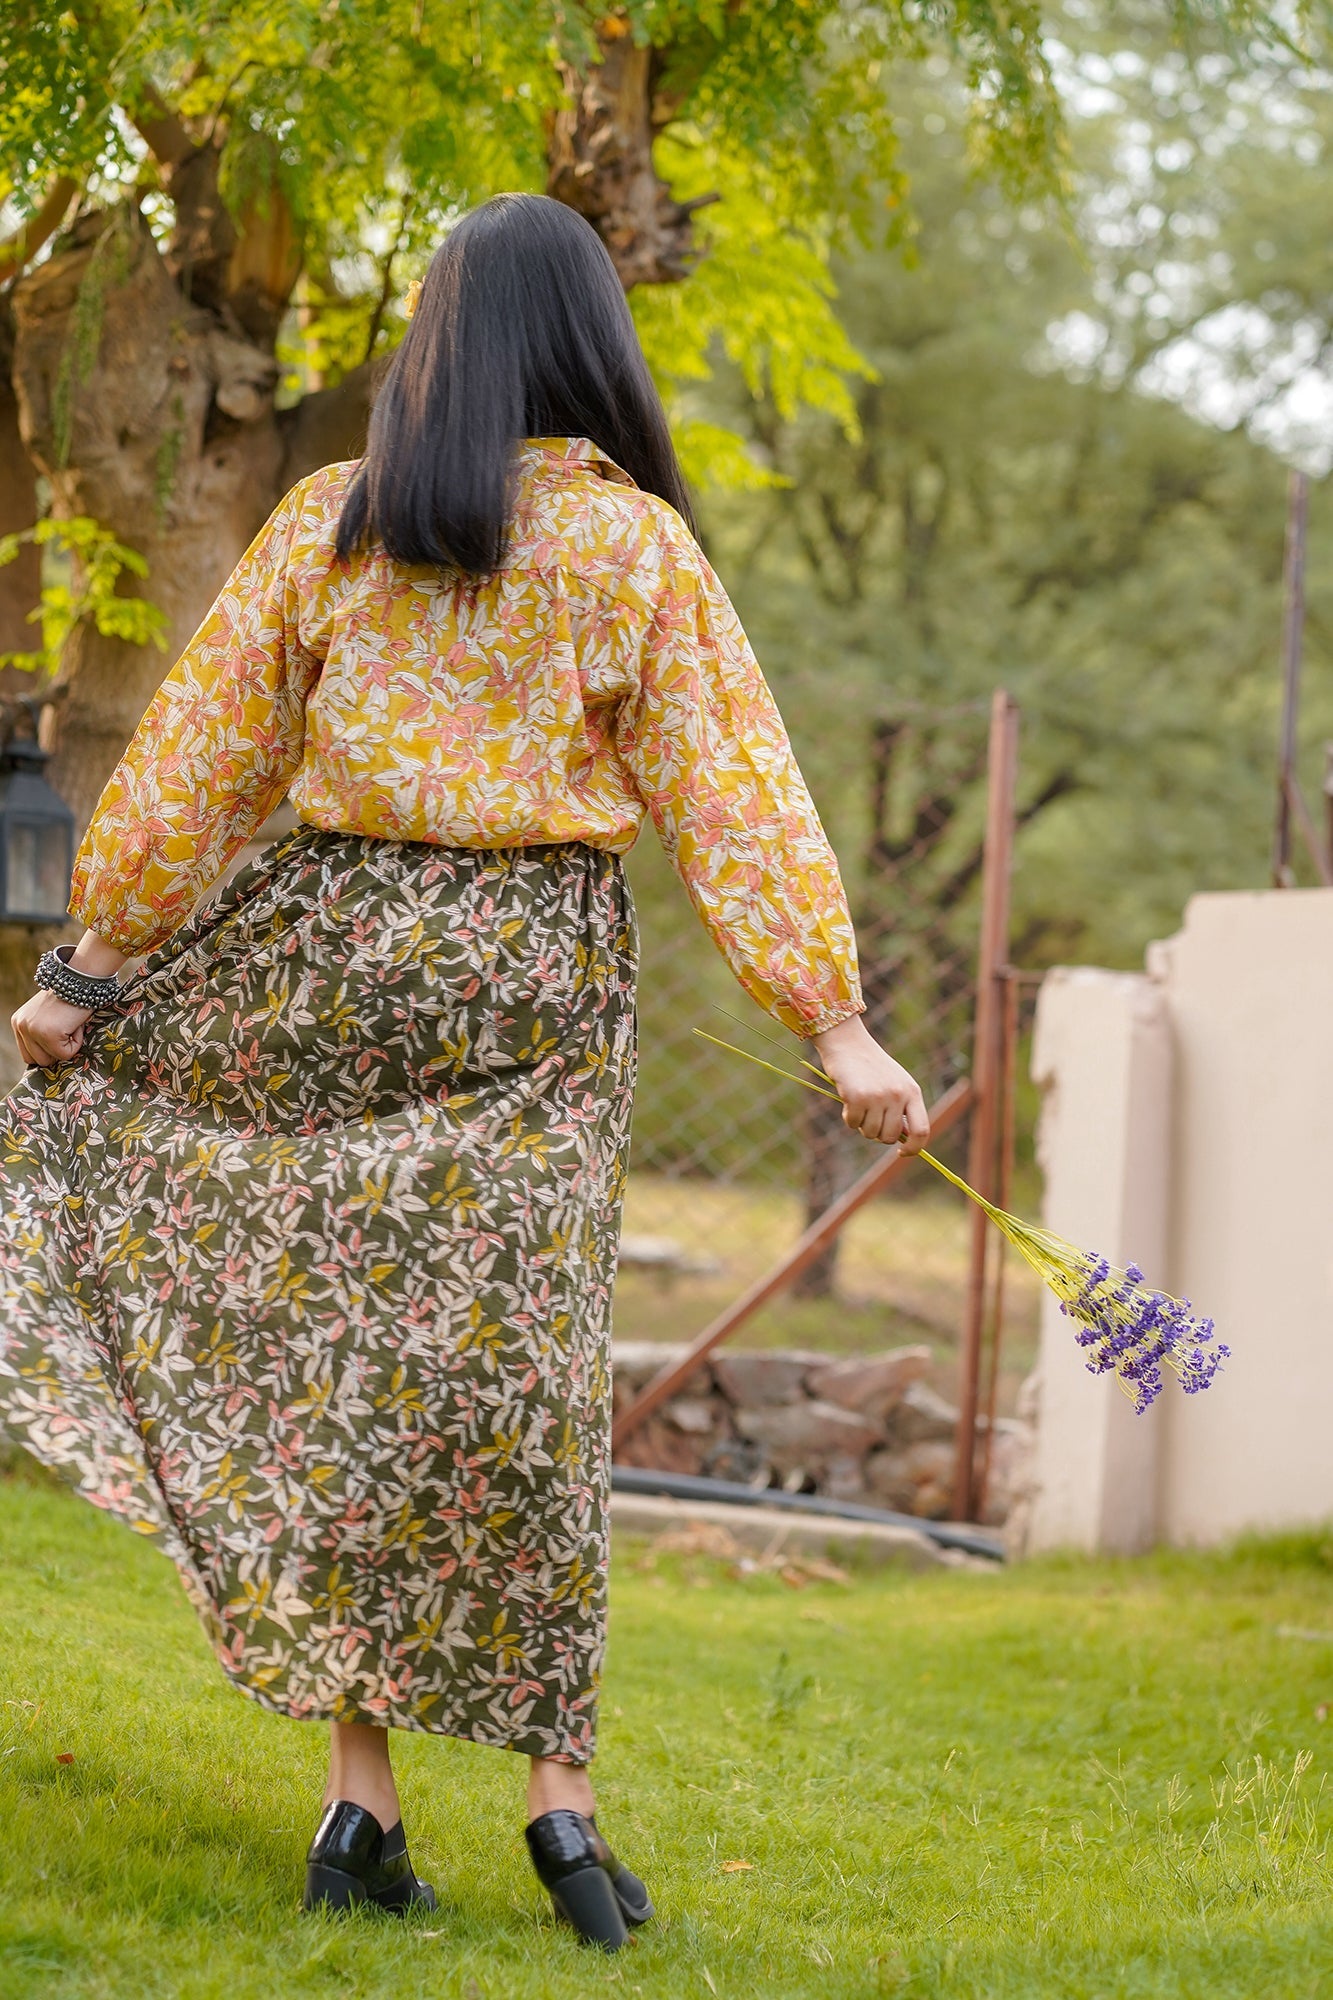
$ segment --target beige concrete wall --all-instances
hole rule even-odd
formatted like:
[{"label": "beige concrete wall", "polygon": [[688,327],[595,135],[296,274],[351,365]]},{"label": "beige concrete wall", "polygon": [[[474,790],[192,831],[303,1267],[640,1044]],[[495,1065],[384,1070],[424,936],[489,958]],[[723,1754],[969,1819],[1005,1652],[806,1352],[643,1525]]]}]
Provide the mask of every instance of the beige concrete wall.
[{"label": "beige concrete wall", "polygon": [[[1162,992],[1144,976],[1081,968],[1053,972],[1043,984],[1038,1005],[1032,1072],[1045,1093],[1037,1147],[1046,1182],[1046,1226],[1083,1248],[1098,1250],[1119,1265],[1137,1260],[1146,1271],[1161,1269],[1166,1261],[1171,1119],[1171,1046]],[[1157,1533],[1160,1412],[1137,1416],[1129,1399],[1112,1379],[1090,1375],[1071,1326],[1051,1294],[1043,1296],[1037,1441],[1027,1543],[1032,1549],[1066,1545],[1131,1553],[1151,1545]]]},{"label": "beige concrete wall", "polygon": [[1214,1316],[1234,1355],[1212,1390],[1192,1399],[1173,1397],[1165,1415],[1161,1529],[1170,1541],[1212,1541],[1246,1528],[1268,1528],[1333,1519],[1333,890],[1199,896],[1189,904],[1182,932],[1150,953],[1150,971],[1167,995],[1175,1048],[1173,1208],[1170,1265],[1174,1286]]},{"label": "beige concrete wall", "polygon": [[1040,1421],[1029,1546],[1137,1547],[1155,1536],[1177,1543],[1217,1541],[1246,1530],[1333,1520],[1333,890],[1200,896],[1190,903],[1180,934],[1150,950],[1146,977],[1084,970],[1053,972],[1041,993],[1033,1069],[1046,1094],[1040,1142],[1050,1227],[1121,1262],[1136,1259],[1151,1277],[1211,1314],[1234,1354],[1212,1389],[1191,1399],[1170,1389],[1155,1417],[1141,1421],[1108,1383],[1085,1376],[1066,1321],[1052,1308],[1042,1324]]}]

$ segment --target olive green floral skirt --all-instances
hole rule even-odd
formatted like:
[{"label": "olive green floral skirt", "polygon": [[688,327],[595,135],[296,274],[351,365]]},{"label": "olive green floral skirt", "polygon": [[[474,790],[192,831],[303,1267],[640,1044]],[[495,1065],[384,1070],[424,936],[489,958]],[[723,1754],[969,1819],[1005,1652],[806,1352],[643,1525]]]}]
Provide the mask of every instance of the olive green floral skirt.
[{"label": "olive green floral skirt", "polygon": [[609,1325],[635,1066],[633,913],[619,862],[579,845],[486,852],[387,842],[302,827],[242,874],[129,981],[123,1010],[93,1026],[78,1062],[28,1074],[0,1109],[0,1429],[161,1545],[177,1565],[227,1674],[262,1705],[298,1718],[330,1716],[448,1734],[578,1763],[592,1756],[605,1624],[610,1391]]}]

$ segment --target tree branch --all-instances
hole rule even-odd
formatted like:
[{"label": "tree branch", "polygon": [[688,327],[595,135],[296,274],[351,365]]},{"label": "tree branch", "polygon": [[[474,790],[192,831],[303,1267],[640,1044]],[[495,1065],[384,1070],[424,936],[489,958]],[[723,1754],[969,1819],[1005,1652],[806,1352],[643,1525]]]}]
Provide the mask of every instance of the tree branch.
[{"label": "tree branch", "polygon": [[395,238],[384,263],[381,286],[371,318],[363,358],[363,365],[371,360],[391,293],[393,266],[402,244],[413,205],[410,198],[404,201]]},{"label": "tree branch", "polygon": [[196,149],[196,142],[179,114],[169,106],[153,86],[147,85],[140,105],[131,112],[132,121],[158,163],[170,170],[182,165]]},{"label": "tree branch", "polygon": [[[1015,813],[1015,828],[1020,831],[1056,800],[1081,788],[1081,782],[1074,770],[1062,769],[1056,772],[1030,801]],[[939,909],[946,910],[953,908],[979,874],[984,860],[984,849],[979,842],[970,857],[934,892],[933,900]]]},{"label": "tree branch", "polygon": [[9,236],[0,241],[0,283],[16,277],[30,259],[59,228],[79,187],[77,181],[61,175],[54,182],[36,211]]}]

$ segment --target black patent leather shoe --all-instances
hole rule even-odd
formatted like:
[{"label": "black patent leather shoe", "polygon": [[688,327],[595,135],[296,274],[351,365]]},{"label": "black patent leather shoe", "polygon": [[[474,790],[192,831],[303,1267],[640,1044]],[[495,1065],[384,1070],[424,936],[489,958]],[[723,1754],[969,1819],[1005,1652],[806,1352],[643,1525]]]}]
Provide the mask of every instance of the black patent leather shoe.
[{"label": "black patent leather shoe", "polygon": [[549,1893],[557,1916],[572,1926],[583,1941],[616,1951],[628,1941],[629,1929],[647,1922],[655,1913],[645,1885],[613,1855],[592,1819],[565,1808],[538,1816],[526,1829],[527,1843],[536,1873]]},{"label": "black patent leather shoe", "polygon": [[432,1912],[438,1906],[433,1888],[416,1877],[410,1861],[401,1820],[387,1832],[367,1809],[348,1801],[335,1801],[326,1808],[308,1852],[303,1907],[307,1912],[323,1907],[342,1912],[367,1903],[399,1914],[415,1906]]}]

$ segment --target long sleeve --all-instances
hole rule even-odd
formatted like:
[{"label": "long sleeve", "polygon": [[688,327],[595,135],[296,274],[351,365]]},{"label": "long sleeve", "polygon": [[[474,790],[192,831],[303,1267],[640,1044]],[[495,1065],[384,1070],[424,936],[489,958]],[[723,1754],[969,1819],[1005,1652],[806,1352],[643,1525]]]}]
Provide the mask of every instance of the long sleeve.
[{"label": "long sleeve", "polygon": [[807,1038],[862,1010],[854,933],[836,861],[792,752],[782,720],[726,592],[674,515],[664,530],[659,572],[638,582],[648,615],[636,693],[622,706],[616,741],[672,862],[708,931],[747,991],[777,1020]]},{"label": "long sleeve", "polygon": [[306,699],[319,673],[319,661],[300,643],[293,549],[300,520],[299,488],[283,502],[242,559],[193,639],[167,675],[103,793],[76,858],[69,911],[108,942],[134,955],[167,940],[282,797],[303,756]]}]

